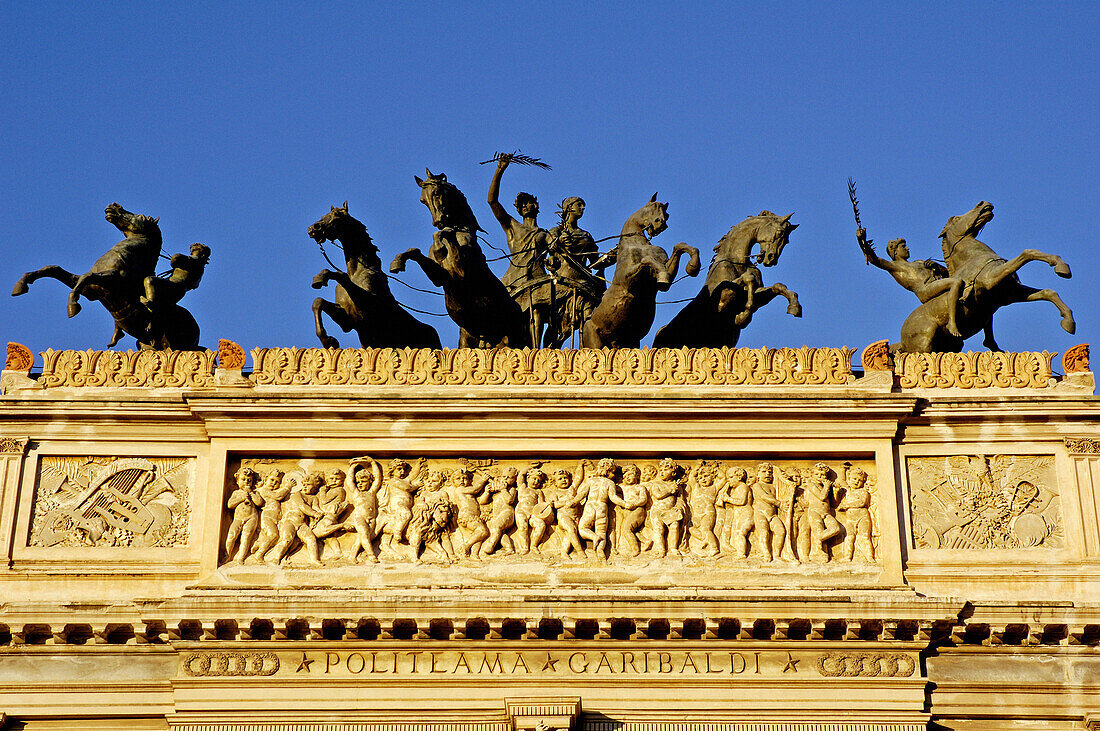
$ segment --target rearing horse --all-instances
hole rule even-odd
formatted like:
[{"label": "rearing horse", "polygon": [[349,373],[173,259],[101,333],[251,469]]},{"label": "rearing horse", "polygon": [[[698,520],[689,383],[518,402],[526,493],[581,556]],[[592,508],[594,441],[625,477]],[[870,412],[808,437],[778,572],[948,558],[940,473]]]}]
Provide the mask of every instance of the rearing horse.
[{"label": "rearing horse", "polygon": [[162,245],[162,237],[157,218],[131,213],[116,202],[105,208],[105,219],[121,231],[125,237],[99,258],[88,272],[78,276],[57,265],[51,265],[23,275],[14,286],[12,296],[25,294],[33,282],[41,278],[54,278],[69,287],[68,316],[73,317],[82,310],[78,299],[81,295],[101,302],[115,320],[115,333],[108,347],[114,346],[125,333],[134,336],[142,348],[189,350],[198,348],[199,328],[192,315],[178,304],[171,304],[155,315],[140,302],[146,278],[153,276]]},{"label": "rearing horse", "polygon": [[415,246],[396,256],[390,265],[390,272],[404,271],[408,259],[415,261],[434,285],[444,290],[446,310],[460,329],[459,347],[494,347],[501,346],[522,347],[528,344],[527,322],[518,304],[512,299],[504,285],[490,270],[476,237],[481,229],[465,197],[457,187],[447,181],[444,173],[436,175],[427,170],[427,179],[414,178],[422,190],[420,201],[430,210],[436,231],[427,257]]},{"label": "rearing horse", "polygon": [[329,241],[339,241],[345,257],[346,272],[324,269],[315,276],[311,286],[317,290],[334,280],[337,284],[333,303],[319,297],[313,302],[316,331],[323,348],[339,348],[339,342],[326,332],[320,314],[325,313],[345,332],[355,329],[364,348],[441,348],[440,338],[434,328],[418,320],[400,306],[390,291],[387,276],[382,270],[378,250],[362,223],[349,215],[346,200],[341,208],[330,206],[330,212],[308,227],[308,235],[319,244]]},{"label": "rearing horse", "polygon": [[650,238],[667,229],[667,203],[658,202],[656,192],[647,203],[628,218],[623,226],[618,244],[610,255],[616,260],[615,274],[600,302],[582,326],[582,345],[587,348],[637,348],[653,324],[657,292],[668,290],[676,276],[681,256],[686,253],[691,256],[685,270],[689,276],[695,276],[700,270],[699,250],[682,242],[675,244],[671,259],[663,249],[651,243]]},{"label": "rearing horse", "polygon": [[706,281],[698,295],[667,324],[658,331],[654,339],[654,347],[735,347],[741,330],[748,325],[754,312],[779,295],[788,300],[787,313],[800,318],[802,310],[796,294],[780,282],[763,288],[761,271],[749,260],[754,244],[760,244],[759,263],[766,267],[775,266],[791,232],[799,225],[790,223],[791,214],[779,216],[769,211],[763,211],[758,215],[749,217],[729,230],[714,248],[715,256],[710,265]]},{"label": "rearing horse", "polygon": [[[952,335],[947,329],[951,292],[932,298],[915,309],[903,323],[900,344],[895,347],[905,352],[960,352],[965,340],[992,323],[993,313],[1001,307],[1012,303],[1045,300],[1055,305],[1062,316],[1061,327],[1071,335],[1076,329],[1072,313],[1054,290],[1033,288],[1021,284],[1015,272],[1030,261],[1041,261],[1053,267],[1055,274],[1064,278],[1072,276],[1069,267],[1060,257],[1032,249],[1025,250],[1008,262],[975,237],[993,217],[993,205],[983,200],[967,213],[949,219],[940,233],[942,248],[949,275],[962,280],[963,288],[958,304],[957,321],[959,336]],[[993,350],[999,349],[990,337],[985,344]]]}]

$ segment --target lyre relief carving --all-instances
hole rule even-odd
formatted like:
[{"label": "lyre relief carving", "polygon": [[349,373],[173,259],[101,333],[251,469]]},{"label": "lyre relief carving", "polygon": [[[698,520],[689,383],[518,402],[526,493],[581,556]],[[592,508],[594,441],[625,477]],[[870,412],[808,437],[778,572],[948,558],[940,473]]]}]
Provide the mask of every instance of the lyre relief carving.
[{"label": "lyre relief carving", "polygon": [[863,465],[796,462],[743,464],[701,458],[689,463],[672,458],[620,461],[610,457],[577,460],[413,459],[400,456],[385,460],[364,456],[345,460],[243,459],[227,488],[223,562],[305,567],[427,562],[473,564],[484,562],[603,563],[640,565],[653,561],[740,566],[855,563],[872,564],[875,560],[877,495],[874,480]]},{"label": "lyre relief carving", "polygon": [[185,458],[52,457],[42,457],[39,464],[29,545],[46,547],[61,546],[129,547],[134,548],[186,546],[189,533],[191,463]]}]

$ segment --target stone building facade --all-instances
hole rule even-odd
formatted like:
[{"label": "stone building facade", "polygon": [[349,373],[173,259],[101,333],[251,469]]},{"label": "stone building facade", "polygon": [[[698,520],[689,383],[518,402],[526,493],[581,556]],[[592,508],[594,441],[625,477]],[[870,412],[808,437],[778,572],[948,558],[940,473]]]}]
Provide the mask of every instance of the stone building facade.
[{"label": "stone building facade", "polygon": [[11,343],[0,390],[0,729],[172,729],[178,731],[870,731],[874,729],[1080,729],[1100,726],[1100,409],[1084,345],[1065,353],[1058,375],[1052,353],[888,355],[883,342],[864,349],[856,370],[848,348],[592,351],[255,349],[248,360],[241,347],[224,340],[218,353],[46,351],[39,358]]}]

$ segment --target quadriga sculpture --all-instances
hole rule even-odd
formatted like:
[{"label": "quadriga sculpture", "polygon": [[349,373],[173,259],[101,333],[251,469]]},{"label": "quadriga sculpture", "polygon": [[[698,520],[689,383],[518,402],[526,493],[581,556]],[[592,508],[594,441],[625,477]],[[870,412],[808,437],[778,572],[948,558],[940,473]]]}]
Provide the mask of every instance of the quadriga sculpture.
[{"label": "quadriga sculpture", "polygon": [[582,344],[588,348],[637,348],[653,324],[657,292],[668,290],[675,278],[682,254],[689,254],[690,258],[685,270],[689,276],[695,276],[700,268],[698,249],[682,242],[674,246],[671,258],[659,247],[651,243],[650,238],[667,229],[667,203],[658,202],[656,192],[647,203],[628,218],[623,226],[618,244],[610,255],[616,259],[614,276],[602,299],[582,328]]},{"label": "quadriga sculpture", "polygon": [[670,322],[658,331],[654,339],[654,347],[736,347],[741,330],[748,325],[754,312],[780,295],[788,301],[787,313],[800,318],[802,310],[796,294],[780,282],[764,288],[760,269],[749,260],[754,244],[760,244],[759,263],[766,267],[774,266],[788,242],[790,233],[799,225],[790,223],[791,214],[779,216],[769,211],[763,211],[758,215],[749,217],[729,230],[714,248],[715,253],[705,283],[697,296],[680,311]]},{"label": "quadriga sculpture", "polygon": [[51,265],[23,275],[14,286],[12,296],[24,295],[32,282],[44,277],[56,279],[71,288],[68,303],[68,316],[73,317],[80,311],[79,296],[100,301],[115,320],[115,331],[108,347],[115,345],[125,333],[135,337],[142,349],[194,350],[198,348],[199,328],[192,315],[177,303],[185,292],[196,287],[209,258],[209,249],[201,244],[193,245],[191,256],[176,254],[171,261],[173,272],[168,280],[157,280],[155,270],[163,243],[157,218],[131,213],[115,202],[105,208],[105,219],[118,228],[125,237],[99,258],[88,272],[78,276],[57,265]]},{"label": "quadriga sculpture", "polygon": [[325,331],[321,316],[324,312],[345,332],[356,330],[363,347],[388,347],[441,348],[440,338],[434,328],[419,321],[400,306],[390,291],[387,276],[382,270],[378,250],[362,223],[350,215],[346,200],[341,208],[330,206],[330,212],[308,227],[308,235],[319,244],[329,241],[339,241],[345,256],[346,272],[322,269],[313,279],[312,287],[319,290],[331,281],[336,282],[335,303],[319,297],[314,300],[313,305],[317,336],[324,348],[339,348],[339,342]]},{"label": "quadriga sculpture", "polygon": [[[903,324],[898,349],[905,352],[960,352],[965,339],[984,329],[991,331],[993,313],[999,308],[1013,303],[1045,300],[1054,304],[1062,316],[1061,327],[1071,335],[1076,329],[1072,313],[1053,289],[1038,289],[1022,285],[1016,274],[1017,270],[1030,261],[1041,261],[1051,265],[1058,276],[1069,278],[1071,274],[1069,267],[1060,257],[1032,249],[1025,250],[1013,259],[1007,261],[975,237],[993,217],[993,205],[982,200],[967,213],[949,218],[940,234],[943,253],[949,276],[961,281],[957,303],[953,298],[954,289],[949,289],[923,303],[910,314]],[[952,308],[956,308],[956,334],[949,329]],[[993,349],[999,349],[989,336],[986,344]]]},{"label": "quadriga sculpture", "polygon": [[428,257],[415,247],[396,256],[390,266],[390,272],[404,271],[408,259],[415,261],[434,285],[444,290],[446,310],[460,329],[459,347],[490,347],[503,346],[522,347],[528,343],[527,323],[519,306],[512,298],[503,284],[490,270],[477,239],[477,231],[482,231],[463,193],[446,179],[445,173],[436,175],[427,170],[427,179],[414,178],[422,190],[420,201],[431,211],[433,224],[437,228]]}]

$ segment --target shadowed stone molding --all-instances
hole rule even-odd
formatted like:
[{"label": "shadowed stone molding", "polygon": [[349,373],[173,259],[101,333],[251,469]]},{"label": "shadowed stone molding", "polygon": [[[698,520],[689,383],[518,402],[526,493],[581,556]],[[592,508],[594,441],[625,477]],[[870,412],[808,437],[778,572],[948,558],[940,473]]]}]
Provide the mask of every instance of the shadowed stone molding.
[{"label": "shadowed stone molding", "polygon": [[958,455],[945,457],[910,457],[907,461],[912,510],[913,538],[916,548],[968,550],[977,549],[1061,548],[1064,543],[1060,496],[1055,476],[1053,456]]},{"label": "shadowed stone molding", "polygon": [[572,731],[581,713],[581,697],[533,697],[531,698],[509,698],[505,700],[505,706],[512,723],[513,731]]},{"label": "shadowed stone molding", "polygon": [[847,385],[855,380],[850,368],[852,348],[732,348],[532,350],[503,348],[483,349],[340,349],[258,348],[252,350],[253,368],[252,381],[258,385],[647,385]]},{"label": "shadowed stone molding", "polygon": [[141,350],[137,351],[53,350],[49,349],[42,353],[43,371],[37,382],[42,387],[108,387],[119,388],[138,387],[205,388],[214,386],[213,372],[217,353],[210,351]]},{"label": "shadowed stone molding", "polygon": [[1051,363],[1056,354],[1047,351],[1014,353],[981,351],[958,353],[896,353],[894,357],[894,372],[902,389],[928,388],[957,388],[968,389],[991,388],[1022,388],[1043,389],[1055,386],[1058,379],[1053,375]]},{"label": "shadowed stone molding", "polygon": [[1090,438],[1085,437],[1077,438],[1065,437],[1064,442],[1067,450],[1072,454],[1093,455],[1100,455],[1100,439]]}]

